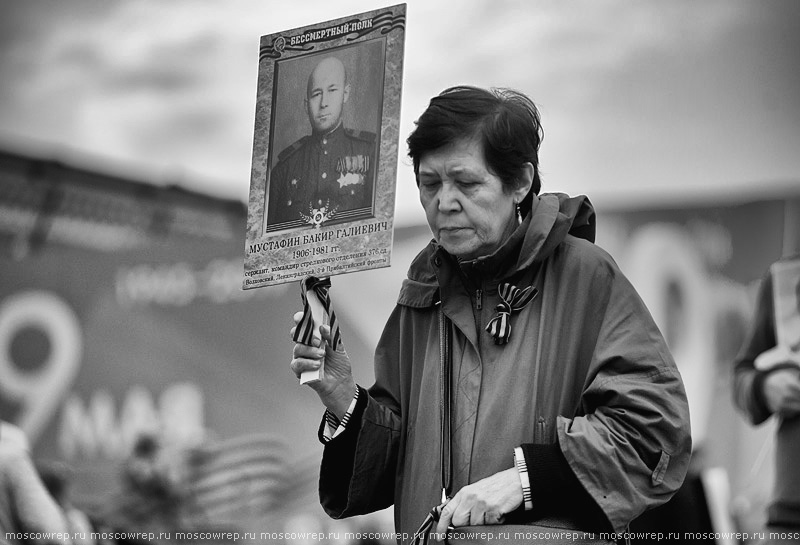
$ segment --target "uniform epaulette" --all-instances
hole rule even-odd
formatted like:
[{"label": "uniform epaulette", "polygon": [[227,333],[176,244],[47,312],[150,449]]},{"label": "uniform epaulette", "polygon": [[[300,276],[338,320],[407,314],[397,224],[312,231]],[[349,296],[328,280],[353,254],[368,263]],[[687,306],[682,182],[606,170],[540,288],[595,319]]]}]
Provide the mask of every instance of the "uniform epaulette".
[{"label": "uniform epaulette", "polygon": [[283,161],[289,157],[297,151],[302,148],[305,143],[310,137],[310,135],[306,135],[295,142],[289,146],[279,153],[278,157],[278,161]]},{"label": "uniform epaulette", "polygon": [[376,140],[376,134],[368,131],[358,130],[353,129],[345,128],[345,133],[350,137],[367,142],[372,143]]}]

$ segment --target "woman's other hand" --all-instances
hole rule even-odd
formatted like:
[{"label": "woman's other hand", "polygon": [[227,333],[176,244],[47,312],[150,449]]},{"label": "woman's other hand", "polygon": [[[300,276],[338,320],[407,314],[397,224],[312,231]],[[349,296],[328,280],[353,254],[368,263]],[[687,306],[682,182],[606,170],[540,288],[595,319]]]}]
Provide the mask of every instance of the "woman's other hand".
[{"label": "woman's other hand", "polygon": [[505,515],[521,505],[523,500],[522,487],[518,470],[513,467],[480,480],[461,489],[443,508],[435,531],[440,534],[446,534],[448,526],[458,527],[466,526],[503,524]]}]

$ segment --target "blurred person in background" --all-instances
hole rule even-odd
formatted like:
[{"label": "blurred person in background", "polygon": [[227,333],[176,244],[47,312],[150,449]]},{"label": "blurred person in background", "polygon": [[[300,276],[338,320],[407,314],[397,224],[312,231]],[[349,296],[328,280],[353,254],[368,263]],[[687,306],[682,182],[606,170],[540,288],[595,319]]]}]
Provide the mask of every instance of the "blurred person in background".
[{"label": "blurred person in background", "polygon": [[164,532],[169,534],[182,528],[182,505],[185,498],[182,481],[181,469],[182,461],[169,452],[165,452],[163,438],[156,433],[142,432],[135,440],[130,453],[122,465],[121,479],[122,489],[101,518],[101,524],[104,528],[119,532]]},{"label": "blurred person in background", "polygon": [[91,535],[95,531],[88,516],[73,504],[70,495],[70,469],[62,464],[49,464],[39,468],[39,473],[47,490],[62,510],[74,545],[90,545],[96,542]]},{"label": "blurred person in background", "polygon": [[13,545],[24,543],[29,543],[46,545],[71,543],[69,536],[69,529],[62,511],[54,499],[48,492],[30,457],[29,446],[26,436],[18,427],[0,420],[0,543]]},{"label": "blurred person in background", "polygon": [[[789,282],[790,288],[781,292],[776,288],[775,265],[763,277],[759,289],[754,313],[748,334],[734,363],[733,378],[734,403],[753,425],[762,424],[772,416],[778,419],[774,445],[775,476],[772,494],[767,514],[766,538],[761,544],[800,542],[800,360],[793,346],[778,347],[777,322],[781,315],[775,311],[778,305],[790,310],[794,307],[794,316],[782,313],[789,328],[787,342],[800,337],[797,319],[800,315],[800,275]],[[777,261],[776,265],[797,262],[796,270],[800,272],[800,255]],[[781,539],[780,535],[793,536],[793,540]],[[770,533],[777,533],[778,539],[770,539]]]},{"label": "blurred person in background", "polygon": [[[304,312],[295,315],[292,371],[297,375],[319,368],[323,355],[326,363],[320,380],[309,382],[327,409],[319,432],[324,448],[320,477],[320,502],[331,517],[341,518],[373,511],[395,504],[395,531],[409,535],[434,531],[441,536],[451,527],[482,526],[485,532],[504,524],[513,531],[622,532],[639,513],[667,501],[681,485],[689,464],[691,444],[688,405],[681,377],[663,339],[641,299],[608,254],[594,245],[595,213],[587,198],[540,193],[538,150],[542,135],[538,110],[528,97],[515,91],[456,86],[433,98],[407,141],[422,204],[434,239],[414,260],[375,354],[375,383],[368,391],[354,382],[349,358],[339,338],[327,324],[319,328],[326,347],[314,347],[306,335]],[[609,543],[612,538],[576,542]]]}]

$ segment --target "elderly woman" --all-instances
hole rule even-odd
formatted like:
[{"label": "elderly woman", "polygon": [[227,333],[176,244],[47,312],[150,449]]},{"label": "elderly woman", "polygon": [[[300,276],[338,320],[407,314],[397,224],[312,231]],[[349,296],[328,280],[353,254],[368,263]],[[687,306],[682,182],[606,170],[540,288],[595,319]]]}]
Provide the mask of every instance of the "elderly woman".
[{"label": "elderly woman", "polygon": [[434,238],[414,259],[375,354],[375,384],[367,390],[355,384],[344,347],[332,345],[329,327],[320,327],[326,349],[296,343],[291,368],[297,374],[318,368],[321,356],[326,356],[324,378],[311,384],[327,409],[320,435],[325,444],[319,484],[324,509],[335,518],[367,513],[394,504],[397,533],[412,536],[433,506],[443,504],[434,530],[442,534],[450,526],[526,524],[596,532],[622,532],[636,515],[668,500],[684,480],[690,456],[689,415],[683,384],[670,354],[645,305],[611,258],[593,243],[595,215],[587,198],[540,193],[538,150],[542,135],[537,107],[525,96],[513,91],[455,87],[432,99],[407,141],[423,207]]}]

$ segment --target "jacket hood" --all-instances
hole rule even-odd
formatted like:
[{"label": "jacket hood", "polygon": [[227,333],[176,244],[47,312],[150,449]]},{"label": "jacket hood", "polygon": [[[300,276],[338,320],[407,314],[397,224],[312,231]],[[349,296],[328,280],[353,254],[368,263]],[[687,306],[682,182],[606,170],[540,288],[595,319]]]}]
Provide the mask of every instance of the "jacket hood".
[{"label": "jacket hood", "polygon": [[526,231],[515,269],[517,270],[545,260],[568,235],[594,242],[596,230],[596,218],[594,210],[587,196],[570,197],[562,193],[551,193],[534,197],[531,213],[529,215],[530,223]]},{"label": "jacket hood", "polygon": [[[594,209],[587,196],[570,197],[561,193],[546,193],[538,196],[534,195],[531,212],[506,243],[494,253],[477,259],[486,270],[499,270],[504,278],[520,270],[545,260],[564,240],[568,235],[594,242],[596,229]],[[449,255],[433,239],[413,260],[402,286],[398,302],[402,305],[420,308],[432,305],[439,300],[438,283],[433,261]],[[509,260],[509,246],[520,247],[515,262]]]}]

